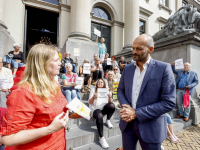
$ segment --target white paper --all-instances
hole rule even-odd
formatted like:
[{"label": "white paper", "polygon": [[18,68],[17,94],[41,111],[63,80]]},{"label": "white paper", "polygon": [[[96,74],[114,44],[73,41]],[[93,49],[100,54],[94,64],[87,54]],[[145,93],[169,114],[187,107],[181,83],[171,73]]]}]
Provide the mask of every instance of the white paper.
[{"label": "white paper", "polygon": [[80,56],[80,49],[78,48],[74,48],[74,56]]},{"label": "white paper", "polygon": [[175,69],[177,70],[184,69],[183,59],[182,58],[180,59],[175,60]]},{"label": "white paper", "polygon": [[102,104],[107,104],[108,102],[108,89],[106,88],[98,88],[97,91],[97,104],[98,106]]},{"label": "white paper", "polygon": [[89,108],[78,99],[76,98],[74,98],[70,103],[66,105],[66,107],[79,115],[88,120],[90,120],[91,116],[90,118],[90,112],[91,112],[90,108]]},{"label": "white paper", "polygon": [[111,58],[107,58],[107,65],[112,65],[111,60]]},{"label": "white paper", "polygon": [[9,87],[9,77],[0,77],[0,89],[8,89]]},{"label": "white paper", "polygon": [[101,31],[100,31],[95,28],[94,29],[94,34],[98,36],[99,37],[101,37]]},{"label": "white paper", "polygon": [[77,84],[77,86],[75,86],[75,89],[81,89],[82,87],[84,78],[82,77],[78,77],[76,82]]},{"label": "white paper", "polygon": [[83,74],[91,74],[91,65],[88,63],[84,63],[83,66]]},{"label": "white paper", "polygon": [[104,61],[105,55],[106,54],[100,54],[100,62]]}]

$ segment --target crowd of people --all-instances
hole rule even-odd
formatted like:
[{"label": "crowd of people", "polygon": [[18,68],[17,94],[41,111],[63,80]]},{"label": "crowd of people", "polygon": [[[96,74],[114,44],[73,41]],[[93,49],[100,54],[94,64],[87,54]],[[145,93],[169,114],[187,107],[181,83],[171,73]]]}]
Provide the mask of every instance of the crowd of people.
[{"label": "crowd of people", "polygon": [[[142,149],[146,150],[153,149],[157,150],[162,148],[161,142],[167,137],[171,142],[176,143],[180,141],[173,131],[173,123],[171,117],[166,113],[172,110],[177,102],[180,115],[176,116],[178,118],[184,118],[183,121],[188,121],[190,114],[190,106],[187,108],[183,108],[183,99],[186,89],[189,89],[191,98],[194,87],[198,84],[198,78],[197,73],[191,71],[191,65],[186,62],[183,71],[176,71],[173,62],[172,65],[154,60],[150,55],[153,51],[153,39],[148,35],[145,34],[138,37],[133,43],[133,60],[126,62],[123,55],[117,63],[116,56],[109,57],[103,37],[98,44],[99,48],[99,54],[94,54],[93,58],[85,59],[82,65],[78,64],[77,56],[74,61],[69,51],[65,53],[63,59],[59,49],[52,45],[38,44],[32,47],[28,55],[23,79],[20,83],[18,88],[10,93],[13,83],[13,78],[15,78],[17,69],[24,66],[23,52],[20,52],[20,44],[13,44],[14,50],[10,52],[4,58],[0,58],[0,77],[9,77],[9,88],[5,89],[0,89],[0,107],[7,108],[7,112],[2,121],[1,136],[2,146],[15,146],[15,149],[26,149],[30,148],[41,149],[52,149],[64,150],[66,147],[66,142],[64,129],[69,119],[71,112],[62,109],[75,98],[81,99],[81,93],[89,92],[88,104],[91,111],[91,116],[96,120],[96,124],[99,135],[99,141],[102,148],[108,148],[109,144],[107,143],[103,133],[103,116],[107,115],[106,124],[111,130],[113,126],[110,120],[115,110],[120,109],[121,120],[119,125],[122,132],[123,148],[125,150],[135,149],[137,142],[139,139]],[[97,104],[98,90],[101,88],[108,88],[108,102],[100,105]],[[84,78],[81,89],[76,89],[78,76]],[[117,89],[112,84],[119,83],[117,94],[118,99],[113,99],[113,92]],[[90,74],[84,74],[84,68],[85,64],[90,64]],[[100,55],[105,55],[104,61],[100,61]],[[111,58],[111,64],[108,64],[108,58]],[[7,66],[3,68],[3,62]],[[175,80],[173,73],[177,75]],[[56,79],[57,77],[61,80]]]}]

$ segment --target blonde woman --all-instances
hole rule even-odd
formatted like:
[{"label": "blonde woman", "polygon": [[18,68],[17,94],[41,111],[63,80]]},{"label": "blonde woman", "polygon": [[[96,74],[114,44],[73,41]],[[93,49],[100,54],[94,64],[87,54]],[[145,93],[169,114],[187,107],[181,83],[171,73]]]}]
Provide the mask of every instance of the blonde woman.
[{"label": "blonde woman", "polygon": [[41,149],[50,150],[54,149],[59,150],[66,150],[65,127],[68,121],[68,110],[65,114],[63,111],[67,103],[66,99],[62,93],[59,84],[53,78],[58,74],[60,69],[61,63],[59,59],[57,48],[52,46],[41,44],[39,44],[32,47],[28,55],[27,60],[24,78],[20,83],[20,87],[12,92],[7,101],[7,107],[8,109],[6,114],[4,117],[2,125],[2,143],[7,146],[14,146],[15,150],[29,149],[36,150],[43,150]]},{"label": "blonde woman", "polygon": [[113,68],[114,76],[114,80],[115,82],[119,82],[121,77],[121,75],[122,74],[118,73],[119,68],[116,66],[114,67]]},{"label": "blonde woman", "polygon": [[114,72],[113,71],[109,71],[108,73],[108,77],[107,82],[109,90],[110,91],[112,92],[115,88],[113,88],[113,82],[115,82],[114,79]]}]

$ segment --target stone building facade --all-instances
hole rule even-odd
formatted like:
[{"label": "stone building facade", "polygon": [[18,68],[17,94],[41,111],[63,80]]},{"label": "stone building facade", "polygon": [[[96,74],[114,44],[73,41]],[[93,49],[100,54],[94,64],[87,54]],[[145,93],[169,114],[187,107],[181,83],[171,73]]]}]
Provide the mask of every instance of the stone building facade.
[{"label": "stone building facade", "polygon": [[112,55],[118,54],[122,51],[130,50],[132,42],[139,34],[146,33],[152,35],[161,29],[164,25],[167,19],[179,9],[182,5],[182,0],[13,0],[0,0],[0,55],[1,57],[9,51],[12,50],[12,43],[16,42],[22,44],[22,51],[27,55],[28,51],[32,45],[41,41],[45,37],[51,38],[51,42],[61,48],[65,45],[69,38],[74,39],[91,42],[96,40],[96,35],[94,35],[94,28],[99,29],[106,41],[108,52]]}]

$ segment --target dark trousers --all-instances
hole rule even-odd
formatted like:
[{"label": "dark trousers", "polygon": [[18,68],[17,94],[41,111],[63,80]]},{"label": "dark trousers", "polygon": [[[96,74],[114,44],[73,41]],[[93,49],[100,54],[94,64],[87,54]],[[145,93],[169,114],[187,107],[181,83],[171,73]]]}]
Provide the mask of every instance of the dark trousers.
[{"label": "dark trousers", "polygon": [[95,70],[97,71],[93,72],[93,80],[97,81],[97,80],[102,78],[102,71],[100,70]]},{"label": "dark trousers", "polygon": [[128,123],[127,127],[125,129],[122,133],[123,146],[123,150],[136,150],[136,146],[138,139],[142,148],[142,150],[161,150],[161,143],[147,143],[142,140],[139,130],[138,125],[138,120],[136,120],[138,119],[134,120]]}]

